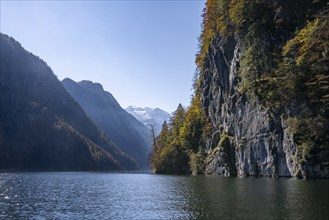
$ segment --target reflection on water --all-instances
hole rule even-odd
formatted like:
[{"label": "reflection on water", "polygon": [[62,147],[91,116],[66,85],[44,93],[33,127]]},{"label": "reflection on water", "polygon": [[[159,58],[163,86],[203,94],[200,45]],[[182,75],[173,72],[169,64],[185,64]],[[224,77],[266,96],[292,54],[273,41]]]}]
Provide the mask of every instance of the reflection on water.
[{"label": "reflection on water", "polygon": [[214,176],[179,176],[144,174],[114,173],[0,173],[0,219],[54,219],[172,219],[328,219],[329,213],[329,180],[312,180],[304,181],[281,178],[277,179],[261,178],[225,178]]}]

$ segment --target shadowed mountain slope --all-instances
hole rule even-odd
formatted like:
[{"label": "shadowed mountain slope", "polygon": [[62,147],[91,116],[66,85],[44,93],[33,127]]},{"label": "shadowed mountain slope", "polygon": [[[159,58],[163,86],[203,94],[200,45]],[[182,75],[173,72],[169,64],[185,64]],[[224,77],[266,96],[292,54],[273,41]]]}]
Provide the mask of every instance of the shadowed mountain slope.
[{"label": "shadowed mountain slope", "polygon": [[149,129],[131,115],[124,110],[120,106],[113,96],[113,95],[103,89],[101,84],[85,80],[77,83],[70,79],[66,78],[62,82],[66,89],[75,100],[79,103],[86,113],[99,128],[107,134],[120,149],[136,159],[141,169],[148,169],[148,156],[150,149],[150,138],[151,138]]},{"label": "shadowed mountain slope", "polygon": [[137,169],[136,161],[118,149],[105,134],[98,130],[79,105],[68,93],[47,64],[39,58],[26,50],[16,41],[7,35],[1,34],[0,61],[1,66],[0,77],[0,170],[114,170]]}]

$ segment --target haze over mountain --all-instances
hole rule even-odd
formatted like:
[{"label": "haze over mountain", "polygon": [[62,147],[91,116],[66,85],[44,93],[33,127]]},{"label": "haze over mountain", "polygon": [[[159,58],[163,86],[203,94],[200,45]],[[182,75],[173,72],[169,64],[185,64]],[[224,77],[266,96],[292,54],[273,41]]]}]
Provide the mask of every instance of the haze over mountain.
[{"label": "haze over mountain", "polygon": [[64,86],[69,93],[80,105],[95,124],[108,135],[119,148],[130,155],[131,157],[135,158],[141,168],[145,169],[148,168],[148,155],[150,151],[150,143],[151,137],[149,129],[122,108],[113,96],[112,94],[104,90],[101,84],[85,80],[80,82],[76,82],[66,77],[62,82]]},{"label": "haze over mountain", "polygon": [[146,126],[150,128],[150,124],[154,126],[155,134],[157,137],[161,131],[164,121],[168,122],[170,118],[170,114],[167,112],[161,109],[157,108],[143,107],[130,106],[125,109],[125,110],[132,115]]},{"label": "haze over mountain", "polygon": [[0,170],[107,170],[137,169],[136,161],[116,147],[107,136],[98,129],[75,100],[71,97],[46,63],[36,56],[25,50],[15,39],[0,33],[1,47],[0,65],[1,63],[0,80]]}]

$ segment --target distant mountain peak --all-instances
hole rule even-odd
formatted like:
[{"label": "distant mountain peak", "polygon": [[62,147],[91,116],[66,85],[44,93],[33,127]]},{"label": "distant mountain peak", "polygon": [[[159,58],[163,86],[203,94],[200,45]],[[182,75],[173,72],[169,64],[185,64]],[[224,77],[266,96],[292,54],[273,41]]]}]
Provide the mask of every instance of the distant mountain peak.
[{"label": "distant mountain peak", "polygon": [[159,108],[143,107],[132,106],[128,106],[125,110],[148,127],[150,126],[148,125],[153,125],[155,130],[155,134],[158,135],[161,131],[163,122],[165,121],[169,121],[171,115],[167,112]]},{"label": "distant mountain peak", "polygon": [[94,82],[87,80],[83,80],[81,81],[77,84],[81,84],[80,85],[85,87],[86,88],[96,90],[103,92],[104,91],[103,87],[100,83]]},{"label": "distant mountain peak", "polygon": [[99,92],[105,92],[105,91],[102,85],[99,83],[88,80],[84,80],[77,82],[76,82],[73,80],[69,78],[65,78],[61,81],[64,82],[73,84],[77,84],[76,83],[81,86],[89,90],[91,90]]}]

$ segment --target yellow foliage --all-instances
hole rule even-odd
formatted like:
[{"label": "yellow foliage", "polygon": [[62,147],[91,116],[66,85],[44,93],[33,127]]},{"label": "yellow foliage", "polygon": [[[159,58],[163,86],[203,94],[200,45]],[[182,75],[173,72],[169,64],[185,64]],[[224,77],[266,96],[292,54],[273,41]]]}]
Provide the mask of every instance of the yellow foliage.
[{"label": "yellow foliage", "polygon": [[319,49],[324,49],[323,44],[324,42],[315,41],[314,36],[319,27],[319,20],[317,17],[314,21],[310,22],[307,23],[306,27],[301,30],[300,31],[295,38],[289,40],[283,48],[283,53],[282,51],[283,56],[290,57],[294,57],[295,59],[289,61],[295,61],[297,65],[300,65],[305,59],[309,60],[311,57],[305,55],[310,55],[314,50]]},{"label": "yellow foliage", "polygon": [[229,16],[231,20],[234,24],[237,24],[242,22],[244,18],[245,17],[243,13],[245,8],[246,1],[244,0],[232,0],[230,4],[229,15]]}]

